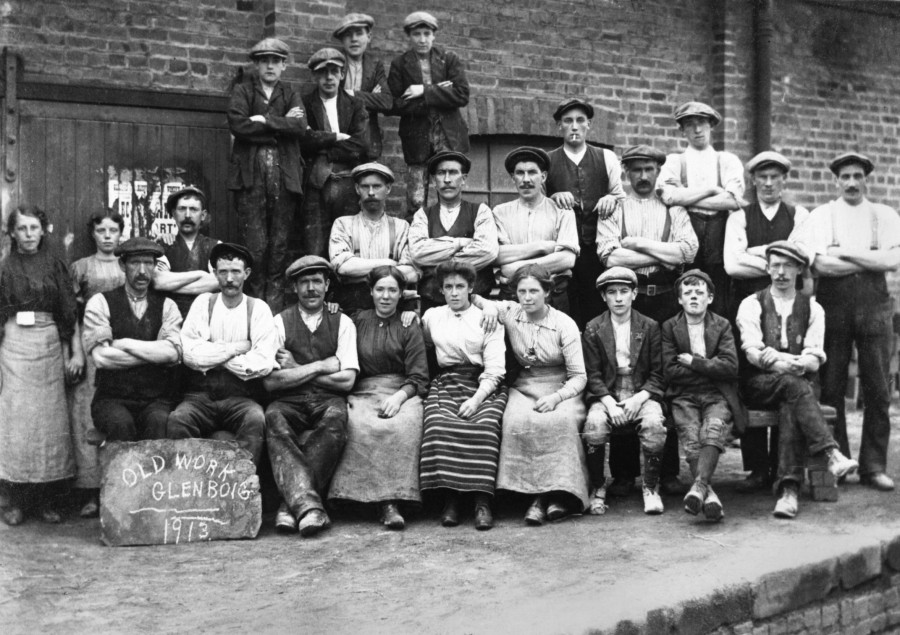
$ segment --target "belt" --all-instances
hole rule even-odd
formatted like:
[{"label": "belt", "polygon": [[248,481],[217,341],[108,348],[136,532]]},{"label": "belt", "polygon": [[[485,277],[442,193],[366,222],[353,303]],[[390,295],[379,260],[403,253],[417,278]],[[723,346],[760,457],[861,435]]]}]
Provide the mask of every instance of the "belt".
[{"label": "belt", "polygon": [[670,284],[650,284],[646,285],[639,285],[637,288],[638,293],[643,295],[652,296],[660,295],[674,290],[674,285]]}]

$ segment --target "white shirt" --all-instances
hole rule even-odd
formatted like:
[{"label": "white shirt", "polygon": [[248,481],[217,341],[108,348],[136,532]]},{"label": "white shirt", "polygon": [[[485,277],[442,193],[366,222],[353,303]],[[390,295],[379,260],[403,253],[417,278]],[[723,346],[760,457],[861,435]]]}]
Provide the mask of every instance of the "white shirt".
[{"label": "white shirt", "polygon": [[569,150],[568,146],[563,145],[563,149],[567,157],[576,165],[580,164],[581,161],[585,155],[587,150],[587,146],[586,144],[582,146],[581,150],[577,152],[573,152]]},{"label": "white shirt", "polygon": [[625,320],[624,322],[620,323],[614,319],[611,319],[614,331],[616,355],[616,363],[619,368],[625,368],[630,366],[631,320],[629,314],[629,319]]},{"label": "white shirt", "polygon": [[706,358],[707,353],[705,343],[705,326],[703,321],[697,324],[693,324],[687,323],[689,337],[692,354],[699,357]]},{"label": "white shirt", "polygon": [[790,237],[791,241],[799,242],[806,246],[812,258],[817,254],[825,254],[829,246],[836,245],[854,250],[889,249],[900,246],[900,216],[890,207],[864,199],[859,205],[849,205],[842,197],[814,209],[805,222],[795,228]]},{"label": "white shirt", "polygon": [[438,364],[443,368],[462,364],[480,366],[485,369],[479,377],[479,382],[489,382],[492,391],[497,387],[505,375],[505,329],[501,324],[490,334],[486,335],[481,327],[482,311],[471,305],[466,311],[454,312],[447,306],[435,307],[426,311],[422,319],[426,345],[435,347]]},{"label": "white shirt", "polygon": [[[762,310],[761,305],[755,293],[744,299],[740,304],[736,317],[736,323],[739,329],[741,337],[741,347],[745,352],[754,349],[761,349],[765,348],[761,322]],[[818,358],[822,364],[827,360],[824,350],[825,316],[824,310],[818,302],[810,300],[810,321],[805,332],[801,355],[812,355]],[[789,344],[787,340],[787,319],[791,314],[796,296],[790,299],[784,299],[772,296],[777,313],[781,319],[781,347],[786,350]]]},{"label": "white shirt", "polygon": [[[359,371],[355,326],[350,318],[344,314],[341,314],[339,324],[337,347],[335,354],[340,363],[341,370],[352,370]],[[308,329],[314,333],[320,325],[323,318],[323,310],[316,313],[308,313],[297,305],[302,320]],[[280,314],[274,317],[274,325],[277,332],[277,348],[283,348],[286,336],[283,320]]]},{"label": "white shirt", "polygon": [[337,104],[337,97],[335,97],[328,99],[320,97],[325,109],[326,114],[331,128],[331,131],[335,133],[340,132]]},{"label": "white shirt", "polygon": [[[456,239],[448,236],[440,237],[430,237],[428,218],[423,208],[416,211],[408,235],[409,250],[414,264],[418,266],[435,266],[451,258],[470,264],[478,271],[496,259],[499,248],[497,227],[491,209],[482,202],[478,208],[474,225],[473,239],[460,249],[456,250]],[[449,230],[459,215],[460,206],[448,210],[442,205],[440,209],[440,221],[445,230]]]}]

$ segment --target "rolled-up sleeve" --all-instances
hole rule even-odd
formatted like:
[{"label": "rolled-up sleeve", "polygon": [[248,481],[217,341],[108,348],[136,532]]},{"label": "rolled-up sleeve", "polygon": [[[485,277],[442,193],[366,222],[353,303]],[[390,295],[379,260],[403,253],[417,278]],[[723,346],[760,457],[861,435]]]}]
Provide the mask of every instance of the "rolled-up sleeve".
[{"label": "rolled-up sleeve", "polygon": [[[82,336],[82,342],[86,354],[90,354],[95,347],[105,342],[112,342],[113,336],[110,321],[110,313],[107,301],[101,292],[91,297],[86,304],[85,309]],[[179,351],[181,350],[179,341]]]},{"label": "rolled-up sleeve", "polygon": [[690,263],[694,261],[699,247],[698,239],[691,223],[690,218],[686,209],[680,206],[673,206],[668,209],[672,219],[672,224],[670,236],[670,241],[678,244],[682,254],[682,263]]},{"label": "rolled-up sleeve", "polygon": [[335,355],[340,363],[341,370],[351,370],[360,371],[359,367],[357,347],[357,333],[356,328],[351,319],[344,314],[341,314],[339,325],[337,346]]},{"label": "rolled-up sleeve", "polygon": [[678,153],[668,154],[665,163],[661,166],[659,176],[656,183],[657,192],[663,202],[667,205],[672,205],[672,196],[677,189],[685,186],[681,179],[681,174],[683,155]]},{"label": "rolled-up sleeve", "polygon": [[164,340],[173,344],[178,352],[180,362],[183,355],[181,340],[181,327],[183,319],[177,306],[173,300],[166,298],[163,305],[162,323],[158,335],[157,340]]},{"label": "rolled-up sleeve", "polygon": [[741,348],[745,353],[752,349],[761,349],[765,348],[761,326],[761,306],[755,294],[747,297],[740,303],[736,318],[736,323],[739,330],[741,341]]},{"label": "rolled-up sleeve", "polygon": [[354,217],[341,217],[335,220],[331,229],[329,241],[329,258],[335,271],[348,260],[354,257],[350,224],[353,218]]},{"label": "rolled-up sleeve", "polygon": [[604,264],[612,252],[621,246],[621,227],[623,211],[620,206],[607,219],[600,219],[598,215],[597,232],[597,252],[600,259]]},{"label": "rolled-up sleeve", "polygon": [[505,357],[506,349],[504,340],[505,330],[503,326],[499,325],[492,333],[485,335],[485,339],[482,354],[484,366],[484,370],[479,377],[480,384],[488,384],[492,393],[496,389],[505,376]]},{"label": "rolled-up sleeve", "polygon": [[580,244],[577,233],[575,216],[574,211],[559,209],[558,212],[556,231],[557,229],[556,247],[556,251],[566,250],[571,251],[577,255],[580,254]]},{"label": "rolled-up sleeve", "polygon": [[583,392],[587,383],[587,379],[581,337],[576,324],[571,320],[560,320],[557,326],[560,336],[560,343],[566,364],[567,378],[563,386],[556,392],[563,401],[577,396]]},{"label": "rolled-up sleeve", "polygon": [[467,244],[454,255],[456,259],[469,264],[478,270],[483,268],[496,260],[499,249],[498,232],[494,217],[489,207],[483,203],[479,206],[475,221],[473,240]]}]

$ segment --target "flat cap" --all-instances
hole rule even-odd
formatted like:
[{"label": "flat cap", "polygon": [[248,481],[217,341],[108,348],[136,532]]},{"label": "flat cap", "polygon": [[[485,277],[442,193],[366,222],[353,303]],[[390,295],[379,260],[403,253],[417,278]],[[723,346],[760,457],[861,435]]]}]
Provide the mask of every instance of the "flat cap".
[{"label": "flat cap", "polygon": [[191,185],[189,185],[171,194],[166,200],[166,210],[171,216],[179,200],[183,197],[189,195],[200,199],[202,208],[206,209],[206,197],[203,191],[198,188]]},{"label": "flat cap", "polygon": [[259,56],[268,55],[273,55],[286,60],[290,52],[289,47],[282,41],[276,38],[265,38],[253,46],[250,50],[249,57],[253,59]]},{"label": "flat cap", "polygon": [[438,30],[438,23],[436,18],[430,13],[423,11],[417,11],[407,15],[403,22],[403,30],[408,33],[413,29],[422,26],[427,27],[435,31]]},{"label": "flat cap", "polygon": [[520,162],[525,161],[536,162],[542,171],[546,171],[549,169],[550,159],[548,153],[539,148],[526,146],[517,148],[511,151],[505,158],[504,165],[508,173],[512,174],[515,170],[516,165]]},{"label": "flat cap", "polygon": [[553,115],[554,120],[559,122],[564,113],[573,108],[580,108],[585,111],[589,119],[592,119],[594,115],[594,108],[588,102],[576,97],[571,98],[567,98],[561,101],[554,112]]},{"label": "flat cap", "polygon": [[333,38],[341,38],[345,31],[353,27],[363,27],[371,30],[374,26],[375,21],[373,17],[369,15],[361,13],[348,13],[341,21],[339,25],[333,32]]},{"label": "flat cap", "polygon": [[114,255],[125,258],[130,255],[143,254],[149,254],[154,256],[154,258],[161,258],[164,254],[164,249],[154,241],[144,237],[133,237],[119,244],[114,251]]},{"label": "flat cap", "polygon": [[315,52],[310,58],[307,65],[310,70],[316,71],[329,65],[337,66],[343,68],[346,63],[346,59],[342,52],[337,49],[330,47],[325,47]]},{"label": "flat cap", "polygon": [[471,160],[464,154],[460,152],[448,150],[444,150],[437,153],[428,160],[427,167],[429,174],[434,175],[439,164],[444,161],[451,160],[461,163],[462,172],[467,175],[471,168]]},{"label": "flat cap", "polygon": [[287,278],[292,279],[304,274],[316,271],[327,271],[326,276],[331,273],[333,269],[329,261],[322,257],[314,255],[308,255],[295,260],[286,270],[285,274]]},{"label": "flat cap", "polygon": [[638,145],[630,147],[623,152],[621,161],[624,163],[635,160],[648,160],[656,162],[660,166],[664,164],[666,160],[666,154],[659,150],[648,145]]},{"label": "flat cap", "polygon": [[707,117],[710,120],[713,127],[717,125],[721,122],[721,115],[714,109],[706,104],[701,102],[691,101],[683,104],[676,108],[674,112],[674,117],[677,123],[686,117],[695,116]]},{"label": "flat cap", "polygon": [[356,166],[351,172],[351,177],[356,181],[366,174],[377,174],[385,178],[389,183],[393,183],[396,180],[394,174],[389,167],[378,162],[369,162]]},{"label": "flat cap", "polygon": [[747,162],[746,168],[749,173],[753,173],[755,170],[771,166],[777,167],[781,169],[787,174],[791,168],[791,162],[780,153],[773,151],[763,151],[756,155]]},{"label": "flat cap", "polygon": [[865,175],[870,174],[874,169],[874,164],[867,156],[854,152],[846,152],[833,159],[828,168],[836,175],[841,167],[847,164],[853,163],[857,163],[863,166]]},{"label": "flat cap", "polygon": [[809,264],[809,257],[805,249],[799,244],[785,240],[779,240],[771,243],[767,246],[765,251],[767,259],[773,253],[790,258],[805,266]]},{"label": "flat cap", "polygon": [[638,285],[638,278],[634,271],[625,267],[619,266],[613,266],[602,273],[596,280],[596,288],[602,291],[607,286],[611,284],[623,284],[628,285],[635,289]]},{"label": "flat cap", "polygon": [[676,293],[680,295],[681,283],[688,278],[693,277],[701,279],[705,282],[710,294],[715,294],[715,286],[709,275],[699,269],[694,268],[684,272],[676,280],[674,286],[676,290]]},{"label": "flat cap", "polygon": [[223,242],[215,245],[210,252],[209,263],[211,268],[215,270],[217,260],[223,257],[228,259],[241,258],[245,263],[247,268],[253,267],[253,259],[248,249],[241,245],[234,243],[227,243]]}]

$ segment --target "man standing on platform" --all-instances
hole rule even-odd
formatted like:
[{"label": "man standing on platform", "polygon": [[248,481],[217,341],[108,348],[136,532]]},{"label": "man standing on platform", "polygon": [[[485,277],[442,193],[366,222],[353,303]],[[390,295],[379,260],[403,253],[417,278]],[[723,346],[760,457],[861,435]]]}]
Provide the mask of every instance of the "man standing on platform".
[{"label": "man standing on platform", "polygon": [[[599,221],[597,228],[597,245],[598,261],[608,267],[623,266],[633,270],[637,276],[636,298],[633,306],[638,312],[661,324],[679,312],[674,284],[686,264],[693,262],[698,248],[698,242],[686,210],[679,206],[668,206],[657,196],[656,185],[661,166],[666,162],[666,155],[649,145],[630,147],[621,156],[632,192],[608,218]],[[613,480],[608,492],[613,496],[625,496],[632,490],[635,478],[640,472],[637,436],[613,436],[610,445],[610,469]],[[666,448],[662,459],[660,491],[668,495],[684,495],[685,489],[678,479],[679,463],[677,433],[672,427],[667,429]]]},{"label": "man standing on platform", "polygon": [[139,237],[126,240],[116,250],[120,266],[125,273],[125,284],[113,290],[92,296],[85,307],[83,338],[86,352],[92,356],[97,368],[94,397],[91,406],[91,415],[95,427],[106,434],[109,441],[130,441],[165,438],[167,417],[177,402],[175,398],[179,391],[175,366],[181,358],[180,330],[182,319],[177,307],[172,300],[150,288],[156,269],[156,262],[163,254],[163,248],[149,239]]},{"label": "man standing on platform", "polygon": [[185,364],[191,371],[186,378],[184,399],[168,417],[167,436],[173,439],[206,437],[217,430],[225,430],[234,434],[239,445],[250,452],[253,461],[258,466],[263,447],[265,424],[264,411],[257,401],[262,395],[259,379],[269,374],[275,365],[276,335],[272,314],[267,304],[243,293],[244,283],[250,275],[253,261],[249,251],[241,245],[222,242],[213,248],[210,258],[221,292],[200,295],[194,302],[182,329],[182,342]]},{"label": "man standing on platform", "polygon": [[407,169],[407,219],[427,204],[427,161],[440,150],[452,150],[464,153],[469,151],[468,129],[460,109],[467,106],[469,99],[469,87],[463,62],[454,53],[434,46],[435,33],[438,29],[437,19],[428,12],[417,11],[404,18],[403,27],[409,41],[410,50],[394,58],[391,64],[388,81],[396,112],[400,115],[399,134]]},{"label": "man standing on platform", "polygon": [[498,231],[499,250],[495,265],[499,267],[498,281],[501,286],[501,299],[516,300],[515,290],[509,288],[509,280],[518,269],[528,264],[541,264],[553,275],[554,285],[547,303],[565,313],[569,312],[568,288],[574,264],[580,251],[574,211],[557,207],[555,202],[543,193],[550,161],[548,154],[539,148],[520,147],[508,153],[503,164],[513,179],[518,193],[517,199],[497,206],[492,210]]},{"label": "man standing on platform", "polygon": [[689,145],[683,153],[669,154],[661,170],[657,185],[662,201],[667,205],[680,205],[688,210],[700,246],[693,265],[709,275],[717,291],[711,310],[720,315],[727,315],[730,282],[724,268],[723,252],[726,223],[730,212],[747,206],[744,196],[743,165],[733,153],[715,150],[711,144],[712,129],[722,121],[719,113],[702,102],[688,102],[675,109],[674,117]]},{"label": "man standing on platform", "polygon": [[581,329],[606,308],[595,288],[596,281],[602,270],[596,247],[598,216],[607,217],[616,211],[625,195],[621,179],[622,170],[616,155],[612,151],[588,145],[587,138],[594,115],[594,107],[579,98],[567,98],[559,104],[553,115],[564,144],[549,153],[550,163],[546,185],[546,192],[560,208],[574,210],[581,251],[574,266],[569,291],[571,315]]},{"label": "man standing on platform", "polygon": [[266,38],[252,47],[249,54],[258,71],[248,80],[240,82],[233,87],[228,109],[229,127],[234,138],[227,186],[233,192],[241,237],[257,267],[248,283],[250,294],[267,302],[277,312],[283,305],[284,283],[283,275],[287,256],[287,244],[302,191],[303,171],[299,143],[308,136],[307,117],[299,94],[280,80],[290,50],[285,43],[275,38]]},{"label": "man standing on platform", "polygon": [[304,205],[304,249],[307,254],[324,255],[327,251],[328,234],[332,224],[339,217],[358,212],[358,200],[351,175],[352,169],[365,161],[369,153],[368,136],[368,116],[364,102],[340,89],[346,63],[344,55],[335,48],[323,48],[313,54],[308,63],[317,87],[304,96],[303,100],[312,133],[302,144],[303,154],[308,166],[307,190]]},{"label": "man standing on platform", "polygon": [[[744,210],[735,211],[730,215],[726,225],[724,256],[725,271],[732,279],[731,306],[726,317],[733,319],[744,299],[770,285],[772,280],[767,271],[766,248],[773,242],[787,239],[795,227],[800,226],[810,213],[804,208],[786,203],[782,197],[785,181],[791,168],[791,162],[778,152],[766,151],[755,155],[745,166],[756,188],[756,201]],[[741,438],[741,450],[744,468],[751,473],[735,488],[741,492],[749,492],[770,487],[778,461],[778,428],[772,428],[771,439],[767,439],[768,428],[749,428]],[[743,347],[739,346],[739,357],[745,366]]]},{"label": "man standing on platform", "polygon": [[824,454],[828,457],[828,469],[838,478],[858,469],[857,462],[846,458],[840,452],[819,407],[814,384],[819,367],[825,358],[824,348],[825,316],[822,307],[808,295],[797,292],[796,281],[808,263],[808,256],[799,245],[780,239],[766,246],[765,253],[771,282],[769,286],[746,297],[740,305],[736,318],[741,334],[743,349],[751,369],[743,375],[741,385],[744,400],[751,407],[774,409],[786,406],[790,416],[780,416],[776,492],[779,497],[774,512],[775,517],[792,518],[797,515],[799,490],[803,480],[802,449],[811,455]]},{"label": "man standing on platform", "polygon": [[[367,278],[369,272],[377,267],[389,265],[398,267],[410,285],[418,281],[418,271],[413,267],[408,244],[409,225],[406,221],[387,214],[386,204],[394,179],[393,172],[386,166],[376,162],[371,162],[355,167],[351,173],[356,187],[358,212],[354,215],[337,218],[332,226],[329,243],[329,255],[333,269],[340,278],[331,299],[338,303],[347,314],[353,316],[361,310],[373,308],[374,304]],[[414,310],[415,300],[410,299],[401,300],[399,310],[405,312]],[[413,316],[409,316],[403,320],[407,323]]]},{"label": "man standing on platform", "polygon": [[[321,500],[343,451],[346,438],[347,412],[346,394],[352,388],[359,370],[355,325],[345,314],[324,311],[325,296],[328,289],[331,266],[325,259],[315,256],[306,256],[292,263],[286,274],[293,282],[300,303],[286,309],[275,318],[279,346],[277,354],[278,368],[263,381],[272,399],[265,413],[268,449],[277,485],[284,499],[276,518],[276,528],[282,531],[299,531],[305,538],[329,527],[331,523]],[[302,443],[300,434],[311,432]]]},{"label": "man standing on platform", "polygon": [[476,204],[464,200],[462,196],[472,162],[464,154],[453,151],[442,151],[434,155],[428,162],[428,170],[439,199],[435,204],[416,212],[409,233],[409,244],[413,263],[423,272],[419,282],[422,315],[429,308],[445,304],[438,280],[434,277],[435,268],[441,263],[453,259],[470,264],[477,271],[475,293],[483,297],[488,297],[495,281],[491,264],[496,258],[499,250],[496,224],[490,208],[484,203]]},{"label": "man standing on platform", "polygon": [[872,161],[861,153],[849,152],[836,157],[829,166],[835,177],[840,197],[813,210],[808,220],[791,234],[791,240],[804,244],[814,256],[812,265],[818,280],[816,298],[825,311],[825,352],[827,360],[822,370],[822,401],[836,408],[835,438],[843,454],[850,456],[846,427],[845,398],[852,347],[856,347],[864,406],[859,464],[860,482],[882,491],[893,490],[894,482],[886,473],[890,430],[889,407],[890,403],[889,372],[893,336],[892,319],[894,304],[887,287],[886,272],[896,270],[900,264],[900,221],[895,210],[885,205],[872,202],[866,197],[867,178],[874,168]]},{"label": "man standing on platform", "polygon": [[368,115],[368,150],[366,158],[370,161],[376,161],[381,157],[383,146],[383,137],[378,118],[379,113],[390,114],[393,109],[393,98],[389,89],[383,63],[366,51],[371,41],[374,19],[369,15],[358,13],[350,13],[344,17],[333,33],[334,37],[342,42],[346,65],[342,87],[345,93],[364,102]]}]

